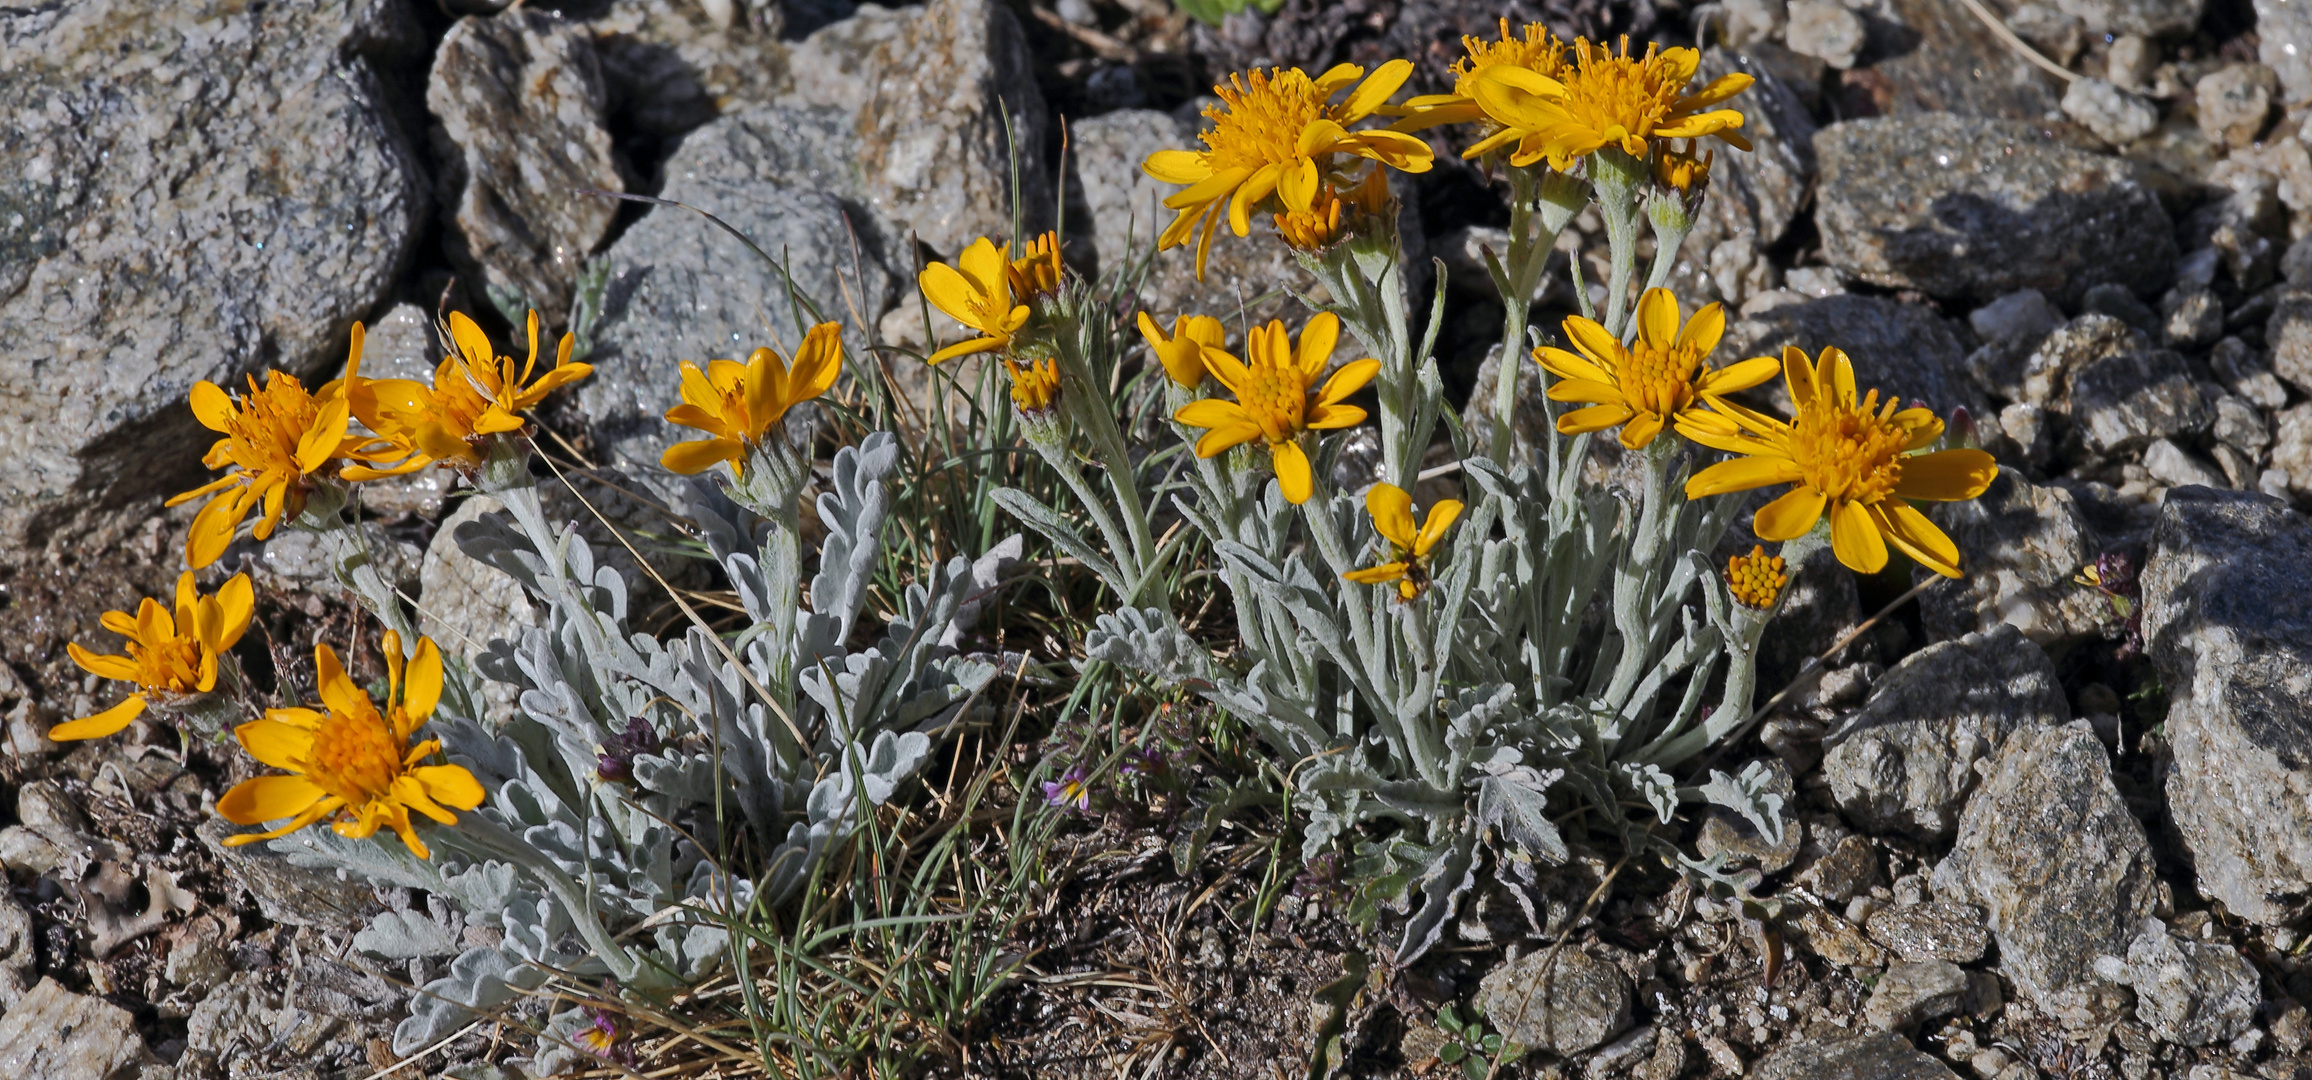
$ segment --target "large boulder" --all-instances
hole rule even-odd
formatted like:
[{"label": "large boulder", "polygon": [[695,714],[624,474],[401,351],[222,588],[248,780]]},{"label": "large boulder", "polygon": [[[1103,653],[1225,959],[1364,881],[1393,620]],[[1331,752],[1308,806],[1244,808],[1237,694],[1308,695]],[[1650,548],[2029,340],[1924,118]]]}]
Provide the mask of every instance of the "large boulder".
[{"label": "large boulder", "polygon": [[2145,295],[2167,284],[2177,254],[2171,224],[2157,197],[2128,162],[2063,146],[2029,124],[1935,113],[1848,121],[1823,130],[1815,140],[1821,168],[1817,214],[1825,261],[1872,283],[1945,297],[1989,299],[2023,288],[2036,288],[2069,305],[2095,285],[2113,282]]},{"label": "large boulder", "polygon": [[2159,907],[2161,891],[2147,837],[2114,786],[2104,746],[2083,721],[2059,727],[2034,727],[2015,732],[1990,764],[1989,775],[1965,808],[1952,854],[1935,868],[1933,883],[1937,896],[1971,902],[1984,909],[1999,946],[2001,971],[2022,995],[2065,1026],[2078,1029],[2113,1020],[2129,1004],[2127,992],[2095,972],[2100,956],[2125,955],[2144,921]]},{"label": "large boulder", "polygon": [[625,179],[605,121],[606,91],[591,35],[578,25],[544,12],[516,8],[491,17],[467,17],[452,26],[436,54],[425,100],[441,126],[440,137],[453,149],[440,178],[454,257],[510,317],[537,308],[548,326],[562,326],[568,318],[572,290],[586,259],[607,236],[622,204],[610,198],[576,194],[579,189],[623,191]]},{"label": "large boulder", "polygon": [[2075,583],[2073,577],[2102,553],[2102,542],[2069,490],[2059,487],[2033,485],[2012,469],[2002,468],[1998,477],[1976,500],[1928,504],[1927,513],[1959,546],[1965,577],[1936,580],[1920,598],[1922,624],[1930,634],[1941,639],[2009,624],[2042,646],[2098,635],[2115,619],[2108,599]]},{"label": "large boulder", "polygon": [[2168,491],[2142,576],[2143,636],[2169,697],[2166,733],[2175,759],[2166,776],[2171,816],[2194,860],[2198,889],[2244,919],[2265,924],[2285,923],[2312,911],[2312,606],[2312,523],[2274,498],[2189,486]]},{"label": "large boulder", "polygon": [[1957,0],[1893,0],[1871,13],[1889,13],[1899,25],[1870,18],[1874,40],[1870,67],[1847,78],[1845,85],[1866,91],[1879,112],[1891,115],[1946,112],[1968,116],[2038,121],[2058,112],[2061,88],[2018,55]]},{"label": "large boulder", "polygon": [[158,498],[195,485],[206,475],[197,458],[209,439],[185,403],[197,380],[233,384],[275,366],[316,381],[334,376],[346,357],[349,325],[384,302],[411,252],[427,209],[421,171],[393,120],[374,64],[418,47],[416,31],[399,0],[334,0],[268,5],[212,0],[157,5],[127,0],[90,0],[72,4],[13,6],[0,15],[0,114],[10,118],[0,142],[0,382],[0,547],[48,545],[91,533],[110,536],[156,513]]},{"label": "large boulder", "polygon": [[763,107],[715,121],[688,136],[666,167],[665,197],[710,210],[748,236],[768,260],[697,215],[661,206],[635,224],[608,250],[609,281],[589,360],[596,374],[578,385],[577,400],[605,457],[646,473],[657,471],[659,454],[679,436],[661,418],[678,400],[679,360],[743,359],[754,347],[776,344],[789,356],[815,317],[841,320],[850,364],[869,362],[869,333],[890,289],[891,277],[853,230],[866,186],[854,152],[855,138],[847,116],[837,110]]},{"label": "large boulder", "polygon": [[2057,673],[2045,653],[2013,627],[2001,623],[1990,631],[1932,645],[1905,658],[1879,680],[1863,708],[1825,738],[1823,772],[1844,814],[1857,824],[1872,830],[1898,830],[1929,840],[1949,837],[1978,778],[1977,766],[2020,732],[2068,722],[2069,710]]}]

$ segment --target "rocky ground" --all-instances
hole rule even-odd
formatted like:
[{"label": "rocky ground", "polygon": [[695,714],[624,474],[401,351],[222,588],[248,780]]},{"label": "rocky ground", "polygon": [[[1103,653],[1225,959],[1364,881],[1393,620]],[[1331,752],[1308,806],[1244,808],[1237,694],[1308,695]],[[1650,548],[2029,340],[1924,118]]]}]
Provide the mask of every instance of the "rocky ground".
[{"label": "rocky ground", "polygon": [[[677,211],[568,195],[574,187],[657,195],[717,211],[782,260],[797,290],[867,343],[927,340],[907,286],[920,262],[1009,229],[1013,148],[1030,226],[1066,221],[1084,273],[1122,269],[1164,220],[1139,160],[1189,138],[1209,79],[1238,65],[1416,59],[1418,91],[1441,90],[1461,34],[1533,17],[1569,34],[1631,33],[1704,46],[1703,74],[1745,71],[1752,154],[1723,153],[1673,285],[1736,310],[1721,357],[1840,344],[1872,384],[1966,417],[2005,472],[1983,499],[1936,510],[1972,569],[1865,623],[1914,583],[1815,567],[1774,638],[1764,683],[1793,691],[1743,755],[1776,760],[1803,826],[1772,846],[1731,818],[1697,822],[1695,848],[1736,853],[1762,873],[1761,904],[1726,907],[1659,873],[1594,857],[1532,885],[1504,865],[1431,960],[1382,984],[1347,978],[1352,936],[1320,874],[1252,925],[1266,843],[1240,835],[1183,876],[1146,821],[1086,821],[1071,834],[1070,879],[1029,933],[1032,969],[991,1007],[968,1073],[1260,1077],[1293,1072],[1329,1030],[1356,1074],[1435,1076],[1470,1002],[1540,1054],[1504,1072],[1571,1077],[2312,1077],[2312,937],[2312,298],[2312,13],[2284,0],[1760,0],[1339,0],[1195,24],[1160,0],[938,0],[890,9],[835,0],[569,0],[498,11],[480,0],[92,1],[0,9],[0,447],[0,713],[7,717],[0,841],[0,1067],[21,1078],[366,1077],[398,1063],[382,1037],[440,957],[377,957],[352,938],[347,913],[422,903],[221,845],[205,809],[247,764],[159,729],[65,751],[39,733],[110,700],[62,654],[104,611],[167,592],[186,518],[155,507],[201,475],[186,387],[277,366],[327,378],[353,319],[370,325],[369,374],[415,373],[438,305],[584,324],[596,375],[546,420],[610,478],[589,493],[630,522],[650,514],[612,475],[658,455],[672,363],[797,323],[780,275]],[[1506,220],[1499,186],[1449,153],[1407,189],[1407,243],[1448,275],[1441,353],[1454,394],[1489,383],[1501,311],[1480,267]],[[433,480],[370,495],[387,562],[445,640],[482,638],[517,614],[508,582],[433,540],[464,506]],[[316,640],[349,641],[362,625],[294,535],[235,553],[260,575],[260,628],[240,650],[263,696]],[[1177,253],[1156,260],[1139,289],[1150,310],[1288,315],[1304,278],[1271,235],[1218,244],[1203,283]],[[482,1024],[398,1075],[501,1076],[509,1033]],[[1586,218],[1559,245],[1602,281],[1599,223]],[[1573,307],[1566,273],[1550,274],[1541,326]]]}]

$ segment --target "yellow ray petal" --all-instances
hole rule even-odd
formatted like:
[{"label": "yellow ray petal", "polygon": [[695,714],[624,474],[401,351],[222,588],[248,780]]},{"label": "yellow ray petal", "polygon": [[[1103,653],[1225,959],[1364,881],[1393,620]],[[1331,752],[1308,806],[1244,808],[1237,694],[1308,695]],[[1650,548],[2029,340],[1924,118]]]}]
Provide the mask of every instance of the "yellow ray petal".
[{"label": "yellow ray petal", "polygon": [[1401,549],[1409,550],[1413,548],[1418,531],[1411,513],[1411,495],[1402,489],[1388,483],[1376,483],[1367,491],[1366,506],[1376,532]]},{"label": "yellow ray petal", "polygon": [[294,771],[303,770],[311,753],[314,736],[313,731],[268,717],[238,725],[234,730],[235,737],[252,757],[273,768]]},{"label": "yellow ray petal", "polygon": [[1998,475],[1998,465],[1991,455],[1981,450],[1961,448],[1899,458],[1901,470],[1893,492],[1899,497],[1935,501],[1954,501],[1971,499],[1981,495]]},{"label": "yellow ray petal", "polygon": [[133,694],[114,706],[91,716],[70,721],[51,728],[46,736],[53,741],[60,742],[106,737],[123,730],[145,710],[147,704],[143,694]]},{"label": "yellow ray petal", "polygon": [[1464,504],[1458,500],[1447,499],[1437,502],[1431,509],[1412,547],[1415,556],[1427,556],[1464,511]]},{"label": "yellow ray petal", "polygon": [[249,825],[295,817],[312,809],[316,803],[328,795],[318,784],[301,775],[259,776],[238,784],[217,800],[216,812],[231,823]]},{"label": "yellow ray petal", "polygon": [[1957,578],[1963,576],[1959,566],[1960,553],[1954,541],[1928,518],[1913,507],[1897,498],[1883,501],[1870,507],[1874,523],[1890,543],[1922,565],[1944,577]]},{"label": "yellow ray petal", "polygon": [[1793,481],[1803,475],[1795,463],[1787,459],[1759,457],[1744,457],[1716,463],[1693,475],[1686,484],[1687,498],[1694,499]]},{"label": "yellow ray petal", "polygon": [[1679,313],[1677,301],[1667,288],[1654,288],[1646,291],[1639,300],[1637,314],[1640,340],[1657,351],[1667,351],[1676,344],[1679,336]]},{"label": "yellow ray petal", "polygon": [[1827,500],[1822,493],[1801,484],[1758,510],[1753,521],[1754,530],[1761,539],[1771,542],[1781,542],[1795,539],[1811,530],[1821,518]]},{"label": "yellow ray petal", "polygon": [[1313,495],[1313,474],[1309,460],[1296,441],[1271,444],[1273,467],[1280,490],[1287,502],[1296,505],[1304,504]]},{"label": "yellow ray petal", "polygon": [[[1869,512],[1861,503],[1846,501],[1833,506],[1830,513],[1833,548],[1840,562],[1852,569],[1865,574],[1875,574],[1884,568],[1889,558],[1884,538]],[[1760,529],[1761,538],[1780,539],[1769,537]]]}]

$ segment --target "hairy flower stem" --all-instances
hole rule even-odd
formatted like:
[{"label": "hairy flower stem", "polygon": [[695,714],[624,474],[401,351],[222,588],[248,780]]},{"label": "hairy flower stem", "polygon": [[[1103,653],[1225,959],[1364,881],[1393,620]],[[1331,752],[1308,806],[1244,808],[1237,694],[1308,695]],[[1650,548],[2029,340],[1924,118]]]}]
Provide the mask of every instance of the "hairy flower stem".
[{"label": "hairy flower stem", "polygon": [[[1067,443],[1065,426],[1054,417],[1037,420],[1023,419],[1022,427],[1028,442],[1067,485],[1099,531],[1108,548],[1131,579],[1138,580],[1144,567],[1133,557],[1135,550],[1127,533],[1118,524],[1107,503],[1088,481]],[[1127,582],[1110,583],[1120,594],[1126,592],[1131,584]],[[1135,596],[1123,595],[1118,598],[1129,605],[1139,602]]]},{"label": "hairy flower stem", "polygon": [[321,485],[308,495],[304,511],[290,523],[291,527],[313,534],[323,546],[332,576],[400,638],[406,656],[414,653],[419,635],[414,624],[402,608],[396,588],[379,573],[368,539],[358,520],[348,520],[344,513],[348,500],[345,489],[331,485]]},{"label": "hairy flower stem", "polygon": [[[1489,455],[1506,469],[1513,444],[1517,387],[1528,348],[1528,326],[1533,298],[1558,235],[1589,201],[1589,188],[1584,182],[1541,166],[1510,168],[1511,196],[1510,245],[1502,261],[1488,260],[1488,268],[1506,307],[1494,401],[1495,426]],[[1557,453],[1557,440],[1547,439],[1551,454]]]},{"label": "hairy flower stem", "polygon": [[1611,679],[1601,699],[1611,711],[1620,711],[1653,659],[1651,646],[1652,627],[1650,618],[1660,581],[1657,572],[1663,549],[1676,522],[1676,507],[1670,504],[1674,496],[1669,481],[1683,441],[1664,433],[1645,448],[1643,502],[1628,552],[1615,571],[1613,602],[1615,625],[1620,635],[1620,653]]},{"label": "hairy flower stem", "polygon": [[546,885],[566,910],[577,933],[620,983],[632,983],[644,974],[644,966],[605,929],[596,917],[590,897],[557,865],[485,814],[471,812],[460,815],[455,825],[437,831],[444,845],[480,859],[498,859],[520,867]]},{"label": "hairy flower stem", "polygon": [[1434,423],[1421,379],[1425,358],[1414,355],[1403,270],[1400,238],[1392,222],[1370,236],[1358,236],[1319,255],[1298,254],[1299,260],[1334,296],[1332,308],[1382,367],[1372,383],[1380,409],[1379,424],[1383,463],[1377,479],[1410,490]]},{"label": "hairy flower stem", "polygon": [[[1098,384],[1085,352],[1075,319],[1070,319],[1057,336],[1061,346],[1053,350],[1062,379],[1061,410],[1085,436],[1105,472],[1123,519],[1124,533],[1129,537],[1130,547],[1117,544],[1111,534],[1110,547],[1118,557],[1130,554],[1130,575],[1134,581],[1144,577],[1157,551],[1136,483],[1136,471],[1115,417],[1107,387]],[[1101,500],[1089,497],[1080,486],[1076,493],[1088,508],[1101,506]],[[1102,532],[1114,533],[1111,525]]]},{"label": "hairy flower stem", "polygon": [[1629,306],[1631,280],[1635,273],[1637,232],[1642,215],[1637,200],[1648,178],[1645,165],[1618,148],[1603,148],[1590,157],[1590,172],[1607,233],[1611,265],[1603,327],[1618,340],[1624,337]]},{"label": "hairy flower stem", "polygon": [[[1682,732],[1667,732],[1631,756],[1632,761],[1670,767],[1724,741],[1738,737],[1756,718],[1753,711],[1757,672],[1757,647],[1768,625],[1787,601],[1792,589],[1785,585],[1772,608],[1760,611],[1733,604],[1732,635],[1727,643],[1729,664],[1720,701],[1701,724]],[[1815,551],[1829,543],[1827,524],[1783,544],[1780,553],[1794,581],[1805,560]]]},{"label": "hairy flower stem", "polygon": [[547,570],[540,583],[554,592],[553,602],[583,615],[572,620],[588,653],[599,655],[611,649],[587,593],[569,580],[565,551],[566,539],[547,520],[540,492],[529,469],[530,447],[520,436],[497,436],[488,455],[473,477],[479,491],[499,500],[538,553]]},{"label": "hairy flower stem", "polygon": [[1645,286],[1648,290],[1664,286],[1672,272],[1684,240],[1692,232],[1694,213],[1699,207],[1699,200],[1690,208],[1681,196],[1673,192],[1655,191],[1646,199],[1646,215],[1651,223],[1656,240],[1656,245]]},{"label": "hairy flower stem", "polygon": [[774,425],[762,442],[749,448],[742,474],[731,490],[736,500],[772,525],[760,551],[760,564],[773,590],[757,636],[769,639],[772,645],[766,652],[770,668],[768,686],[782,715],[793,715],[796,682],[794,632],[800,607],[802,572],[800,545],[800,499],[810,471],[810,464],[783,425]]}]

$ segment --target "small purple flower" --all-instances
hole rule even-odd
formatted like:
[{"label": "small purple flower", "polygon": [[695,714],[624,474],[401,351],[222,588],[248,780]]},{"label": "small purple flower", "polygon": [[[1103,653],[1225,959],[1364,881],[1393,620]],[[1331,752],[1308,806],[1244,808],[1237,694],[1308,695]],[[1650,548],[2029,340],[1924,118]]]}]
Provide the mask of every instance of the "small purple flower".
[{"label": "small purple flower", "polygon": [[612,735],[605,739],[598,754],[597,774],[603,781],[624,782],[632,779],[632,762],[635,755],[655,752],[661,747],[661,741],[645,717],[635,716],[630,719],[624,732]]},{"label": "small purple flower", "polygon": [[1058,781],[1047,781],[1042,783],[1044,799],[1048,808],[1072,807],[1079,812],[1088,812],[1091,793],[1088,770],[1081,766],[1069,769]]},{"label": "small purple flower", "polygon": [[1120,768],[1125,774],[1150,779],[1166,776],[1171,772],[1171,761],[1169,756],[1156,746],[1141,746],[1128,751],[1124,754]]},{"label": "small purple flower", "polygon": [[589,1025],[579,1037],[579,1041],[598,1057],[631,1067],[637,1060],[634,1048],[627,1038],[621,1016],[614,1011],[597,1007],[588,1007]]}]

